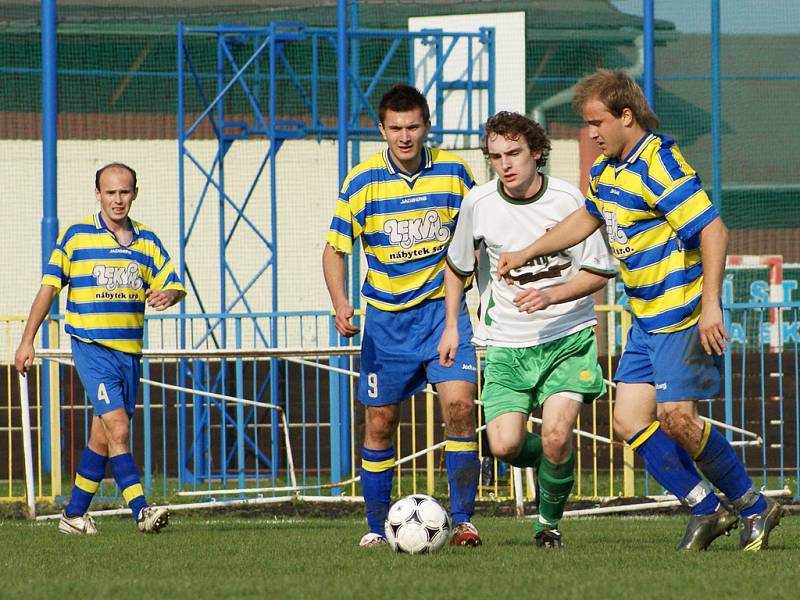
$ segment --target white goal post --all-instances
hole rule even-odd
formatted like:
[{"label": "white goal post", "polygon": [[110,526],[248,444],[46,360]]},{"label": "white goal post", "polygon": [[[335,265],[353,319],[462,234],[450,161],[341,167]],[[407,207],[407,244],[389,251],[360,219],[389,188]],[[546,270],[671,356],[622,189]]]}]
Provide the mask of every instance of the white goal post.
[{"label": "white goal post", "polygon": [[[767,269],[769,274],[769,303],[778,303],[783,301],[783,255],[728,255],[726,259],[726,270],[744,270]],[[781,346],[780,323],[780,309],[771,307],[769,311],[770,333],[770,352],[778,352]]]}]

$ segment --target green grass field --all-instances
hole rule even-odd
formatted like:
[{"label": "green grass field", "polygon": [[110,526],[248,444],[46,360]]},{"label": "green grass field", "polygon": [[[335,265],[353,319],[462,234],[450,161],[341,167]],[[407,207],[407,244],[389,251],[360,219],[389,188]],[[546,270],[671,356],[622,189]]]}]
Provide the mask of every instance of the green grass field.
[{"label": "green grass field", "polygon": [[448,548],[435,555],[395,555],[387,548],[364,550],[356,545],[365,528],[363,520],[352,516],[329,520],[263,517],[246,518],[239,514],[210,513],[205,517],[174,514],[168,527],[159,535],[140,535],[129,518],[113,517],[98,518],[99,536],[69,537],[58,534],[55,521],[32,524],[21,520],[0,520],[0,598],[190,598],[194,600],[209,598],[509,598],[526,596],[548,598],[693,598],[796,598],[800,556],[800,518],[787,516],[773,534],[768,552],[747,555],[737,550],[736,537],[718,539],[707,553],[685,555],[673,550],[684,529],[686,516],[618,517],[567,520],[562,523],[566,547],[559,551],[537,549],[533,543],[533,521],[502,517],[476,517],[484,542],[479,549]]}]

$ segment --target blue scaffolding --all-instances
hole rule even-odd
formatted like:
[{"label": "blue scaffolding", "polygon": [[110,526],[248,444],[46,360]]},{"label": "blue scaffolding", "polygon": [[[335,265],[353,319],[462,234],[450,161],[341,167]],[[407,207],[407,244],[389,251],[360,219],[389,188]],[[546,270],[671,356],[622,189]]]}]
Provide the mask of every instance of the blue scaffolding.
[{"label": "blue scaffolding", "polygon": [[[356,12],[351,12],[351,29],[346,28],[345,2],[341,2],[337,29],[306,28],[302,23],[274,22],[263,28],[220,25],[216,27],[187,27],[180,21],[177,26],[180,228],[179,264],[181,276],[196,297],[206,323],[205,333],[187,343],[199,347],[202,343],[224,348],[228,340],[224,317],[236,310],[252,311],[249,296],[255,283],[263,277],[271,277],[270,315],[279,314],[277,230],[277,155],[286,140],[310,138],[338,140],[340,181],[347,172],[347,149],[350,144],[353,164],[358,161],[358,141],[377,138],[377,115],[372,107],[382,83],[385,87],[389,65],[401,51],[408,53],[407,83],[416,84],[424,94],[435,97],[430,140],[438,144],[449,134],[480,135],[480,111],[474,91],[486,96],[488,115],[495,111],[494,28],[482,28],[476,32],[358,30]],[[243,446],[250,446],[274,480],[279,470],[279,441],[276,416],[272,410],[270,457],[260,452],[244,428],[248,418],[241,406],[230,416],[221,401],[195,398],[190,417],[185,398],[181,398],[179,444],[183,458],[181,479],[194,482],[213,476],[224,480],[234,472],[241,484],[245,479]],[[202,297],[187,261],[186,249],[200,218],[202,205],[215,196],[218,204],[219,313],[206,315],[208,300]],[[351,425],[346,383],[331,376],[331,481],[338,481],[350,468],[349,443]],[[235,141],[255,138],[269,141],[259,168],[243,198],[233,198],[225,183],[225,158]],[[237,231],[246,226],[263,245],[264,258],[255,275],[244,281],[238,275],[236,262],[228,260],[228,251]],[[213,474],[207,441],[211,410],[221,410],[223,423],[229,422],[236,431],[235,440],[228,440],[218,472]],[[265,169],[269,169],[269,231],[261,231],[245,212]],[[331,86],[331,76],[322,74],[321,55],[336,54],[337,126],[326,124],[334,116],[321,109],[322,86]],[[216,45],[216,71],[212,77],[198,69],[189,41],[194,36],[212,37]],[[190,378],[192,387],[225,393],[224,367],[212,383],[201,366],[184,365],[180,372],[181,386]],[[452,90],[463,90],[468,127],[447,129],[444,124],[444,107]],[[203,128],[210,128],[218,146],[210,166],[203,163],[188,146]],[[359,73],[359,44],[377,42],[386,52],[374,74]],[[460,42],[467,44],[466,67],[460,80],[447,80],[444,68]],[[204,182],[192,213],[187,215],[187,167],[194,168]],[[246,100],[250,118],[230,120],[226,112],[226,98],[234,91]],[[420,83],[415,66],[415,47],[422,46],[435,63],[426,81]],[[260,389],[269,402],[279,404],[277,359],[272,359],[269,378]],[[277,318],[271,318],[266,328],[253,321],[258,338],[264,347],[277,347]],[[279,107],[282,96],[292,94],[304,107],[304,118],[283,118]],[[298,73],[286,53],[300,45],[311,58],[308,73]],[[199,116],[186,123],[186,89],[195,89],[203,105]],[[360,276],[355,259],[350,272],[355,300]],[[181,344],[187,348],[186,319],[182,319]],[[235,217],[232,223],[225,222],[225,208],[232,209]],[[480,61],[486,61],[485,76],[479,67]],[[228,298],[229,283],[237,293]],[[241,332],[237,332],[237,344],[241,344]],[[237,361],[237,378],[242,366]]]}]

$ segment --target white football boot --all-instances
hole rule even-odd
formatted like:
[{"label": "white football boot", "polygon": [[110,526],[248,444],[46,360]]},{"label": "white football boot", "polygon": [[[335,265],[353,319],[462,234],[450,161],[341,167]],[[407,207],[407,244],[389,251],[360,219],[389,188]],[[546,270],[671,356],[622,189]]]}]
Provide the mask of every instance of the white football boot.
[{"label": "white football boot", "polygon": [[164,527],[168,525],[169,513],[167,509],[163,507],[150,506],[142,509],[137,524],[140,531],[146,533],[158,533]]},{"label": "white football boot", "polygon": [[363,536],[358,546],[365,547],[377,547],[389,545],[387,539],[383,536],[377,533],[369,532]]},{"label": "white football boot", "polygon": [[86,514],[72,517],[67,517],[64,511],[62,513],[58,528],[60,533],[71,535],[93,535],[98,533],[92,516],[87,513]]}]

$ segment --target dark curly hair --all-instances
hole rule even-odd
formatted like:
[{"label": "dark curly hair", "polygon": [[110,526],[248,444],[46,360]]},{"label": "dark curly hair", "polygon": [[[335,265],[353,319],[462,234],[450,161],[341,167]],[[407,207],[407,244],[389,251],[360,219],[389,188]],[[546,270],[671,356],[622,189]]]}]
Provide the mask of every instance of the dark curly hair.
[{"label": "dark curly hair", "polygon": [[481,146],[484,156],[488,157],[488,138],[493,135],[498,135],[511,140],[524,139],[532,153],[541,152],[541,157],[536,161],[538,169],[545,166],[551,149],[551,144],[542,126],[535,121],[519,113],[506,111],[500,111],[487,120],[484,127],[485,132],[481,140]]}]

